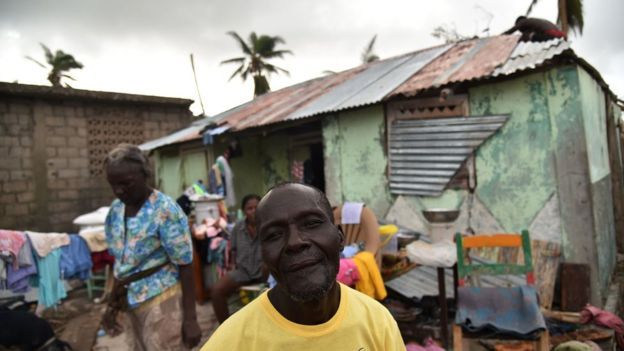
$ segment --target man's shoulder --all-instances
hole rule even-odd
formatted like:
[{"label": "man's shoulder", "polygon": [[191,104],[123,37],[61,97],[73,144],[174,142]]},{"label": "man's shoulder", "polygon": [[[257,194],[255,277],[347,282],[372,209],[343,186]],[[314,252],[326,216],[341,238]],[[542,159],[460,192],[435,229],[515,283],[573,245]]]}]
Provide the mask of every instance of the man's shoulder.
[{"label": "man's shoulder", "polygon": [[245,340],[245,332],[253,332],[256,328],[250,328],[250,325],[255,324],[256,320],[262,316],[264,316],[263,309],[259,297],[254,300],[240,310],[233,314],[222,324],[215,331],[204,346],[201,349],[201,351],[224,349],[219,347],[232,347],[234,341]]}]

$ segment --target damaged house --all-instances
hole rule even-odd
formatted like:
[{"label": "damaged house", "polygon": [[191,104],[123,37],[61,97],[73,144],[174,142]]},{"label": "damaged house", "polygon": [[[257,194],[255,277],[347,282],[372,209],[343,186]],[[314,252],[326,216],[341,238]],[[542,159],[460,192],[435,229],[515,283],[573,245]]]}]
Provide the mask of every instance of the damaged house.
[{"label": "damaged house", "polygon": [[470,228],[479,233],[530,231],[532,238],[560,245],[562,261],[589,264],[591,276],[591,303],[601,306],[616,262],[616,240],[622,249],[624,230],[620,119],[621,111],[616,98],[594,67],[574,54],[569,42],[558,40],[539,43],[520,43],[517,36],[493,36],[434,47],[382,60],[271,92],[213,117],[200,120],[168,136],[141,145],[152,152],[156,163],[158,187],[175,197],[184,189],[198,179],[206,180],[208,168],[230,143],[237,142],[242,154],[231,160],[237,197],[250,193],[261,194],[278,181],[305,181],[321,187],[334,205],[348,200],[365,202],[378,216],[417,231],[427,231],[420,211],[427,208],[461,208],[456,230],[463,232]]}]

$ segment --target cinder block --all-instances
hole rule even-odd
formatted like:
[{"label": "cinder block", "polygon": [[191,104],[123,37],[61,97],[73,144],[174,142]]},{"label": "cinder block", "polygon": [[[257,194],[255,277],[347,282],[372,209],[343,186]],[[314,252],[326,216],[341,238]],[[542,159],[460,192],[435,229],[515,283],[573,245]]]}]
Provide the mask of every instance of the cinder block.
[{"label": "cinder block", "polygon": [[16,200],[16,195],[12,193],[2,193],[4,194],[0,194],[0,204],[12,204],[16,203],[17,199]]},{"label": "cinder block", "polygon": [[23,203],[32,202],[34,199],[34,193],[32,192],[25,192],[17,194],[17,200],[19,203]]},{"label": "cinder block", "polygon": [[82,117],[73,117],[71,118],[67,118],[67,125],[74,127],[78,127],[78,128],[82,127],[86,127],[87,123],[86,119]]},{"label": "cinder block", "polygon": [[77,178],[81,175],[80,174],[79,170],[73,169],[62,169],[58,171],[58,177],[64,179],[73,178]]},{"label": "cinder block", "polygon": [[79,153],[80,149],[75,145],[69,143],[69,147],[62,147],[58,148],[57,152],[59,157],[70,158],[79,157],[80,151]]},{"label": "cinder block", "polygon": [[51,158],[47,160],[47,165],[49,169],[66,169],[68,166],[68,161],[66,158],[62,157],[58,157],[54,158]]},{"label": "cinder block", "polygon": [[48,126],[65,126],[66,122],[64,116],[63,118],[61,113],[60,117],[56,112],[54,116],[47,116],[45,119],[45,124]]},{"label": "cinder block", "polygon": [[46,147],[46,153],[48,157],[53,157],[57,156],[57,148],[53,147]]},{"label": "cinder block", "polygon": [[27,184],[28,182],[24,180],[20,180],[18,181],[8,181],[4,182],[3,188],[3,192],[5,193],[9,193],[22,192],[27,190],[28,188]]},{"label": "cinder block", "polygon": [[68,145],[75,147],[87,147],[87,139],[84,137],[72,136],[74,137],[69,137],[68,141]]},{"label": "cinder block", "polygon": [[18,103],[10,103],[9,106],[9,111],[15,113],[30,113],[31,111],[31,109],[30,105]]},{"label": "cinder block", "polygon": [[72,200],[77,199],[79,198],[79,194],[77,190],[61,190],[59,191],[58,192],[58,198],[62,200]]},{"label": "cinder block", "polygon": [[88,168],[89,164],[89,160],[86,158],[73,158],[69,160],[68,168],[83,169]]},{"label": "cinder block", "polygon": [[47,138],[47,144],[51,146],[66,146],[67,144],[67,138],[59,136],[53,136]]},{"label": "cinder block", "polygon": [[25,146],[32,146],[32,137],[28,136],[23,136],[19,138],[20,142],[20,145]]}]

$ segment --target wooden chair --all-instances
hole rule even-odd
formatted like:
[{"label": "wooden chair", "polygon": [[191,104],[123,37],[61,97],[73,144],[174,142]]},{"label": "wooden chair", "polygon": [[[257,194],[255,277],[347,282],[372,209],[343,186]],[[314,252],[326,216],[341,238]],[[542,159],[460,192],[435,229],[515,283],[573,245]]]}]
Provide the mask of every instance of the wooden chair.
[{"label": "wooden chair", "polygon": [[[470,276],[489,275],[515,275],[526,274],[526,284],[533,287],[535,284],[532,261],[531,244],[528,231],[524,230],[521,235],[515,234],[503,234],[468,236],[464,237],[458,232],[455,237],[457,249],[458,285],[460,290],[465,287],[466,277]],[[499,263],[475,264],[470,262],[466,264],[466,255],[465,250],[479,248],[521,248],[524,255],[524,264]],[[461,326],[453,323],[453,350],[458,351],[463,350],[463,340],[467,338]],[[547,329],[540,332],[534,348],[539,351],[544,351],[549,350],[549,337]],[[539,306],[537,298],[535,300],[536,305],[535,307],[539,312]],[[459,307],[459,295],[458,298],[458,309]],[[540,314],[539,318],[544,319]]]},{"label": "wooden chair", "polygon": [[342,204],[333,210],[335,224],[340,225],[345,235],[345,245],[349,245],[355,243],[364,242],[365,246],[365,250],[374,254],[378,267],[381,267],[381,242],[379,230],[379,224],[377,218],[373,212],[366,206],[362,207],[361,224],[342,224]]}]

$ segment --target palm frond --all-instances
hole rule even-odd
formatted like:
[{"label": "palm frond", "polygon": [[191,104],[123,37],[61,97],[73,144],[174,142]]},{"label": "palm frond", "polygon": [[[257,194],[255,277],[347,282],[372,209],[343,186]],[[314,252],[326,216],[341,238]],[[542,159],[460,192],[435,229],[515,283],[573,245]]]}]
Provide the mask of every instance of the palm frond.
[{"label": "palm frond", "polygon": [[532,0],[530,5],[529,8],[528,8],[525,16],[527,16],[528,17],[539,0]]},{"label": "palm frond", "polygon": [[289,76],[290,74],[288,70],[287,70],[271,64],[265,63],[263,67],[265,71],[272,73],[283,73]]},{"label": "palm frond", "polygon": [[583,5],[582,0],[566,0],[566,15],[568,24],[570,29],[575,32],[582,35],[583,30],[584,26],[584,20]]},{"label": "palm frond", "polygon": [[67,74],[60,74],[61,77],[67,78],[71,80],[76,81],[76,79],[72,77]]},{"label": "palm frond", "polygon": [[284,58],[282,57],[286,54],[289,54],[294,55],[294,53],[290,50],[276,50],[274,51],[268,52],[263,54],[262,57],[267,59],[274,58]]},{"label": "palm frond", "polygon": [[232,63],[241,63],[245,61],[245,57],[236,57],[238,58],[233,58],[221,61],[220,64],[220,65]]},{"label": "palm frond", "polygon": [[361,55],[362,64],[363,63],[369,63],[380,59],[379,58],[375,53],[374,55],[374,47],[376,40],[377,35],[375,34],[365,48]]},{"label": "palm frond", "polygon": [[[230,81],[235,77],[238,75],[244,70],[245,66],[246,65],[242,64],[238,67],[238,69],[234,71],[232,75],[229,77],[228,81]],[[243,80],[244,81],[246,80],[246,76]],[[242,75],[241,76],[242,78]]]},{"label": "palm frond", "polygon": [[225,34],[232,36],[230,37],[232,37],[237,41],[241,48],[243,52],[249,55],[253,54],[252,53],[251,49],[249,47],[241,37],[234,31],[230,31]]},{"label": "palm frond", "polygon": [[46,66],[35,59],[29,56],[25,56],[25,58],[32,61],[42,67],[42,68],[46,69],[49,67],[46,67]]},{"label": "palm frond", "polygon": [[53,60],[53,55],[51,51],[47,46],[42,43],[40,43],[40,45],[42,48],[44,52],[45,58],[46,56],[46,61],[50,64],[52,64]]}]

